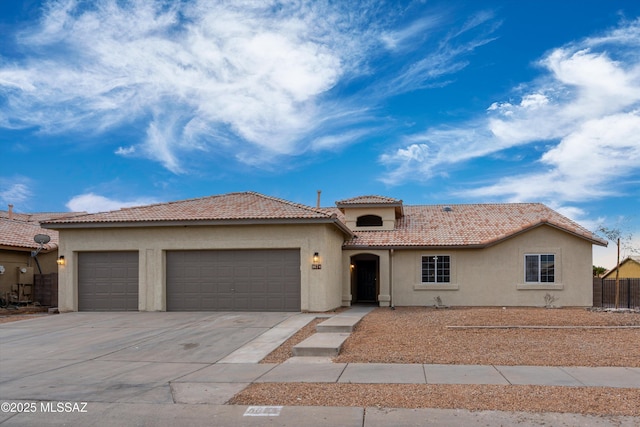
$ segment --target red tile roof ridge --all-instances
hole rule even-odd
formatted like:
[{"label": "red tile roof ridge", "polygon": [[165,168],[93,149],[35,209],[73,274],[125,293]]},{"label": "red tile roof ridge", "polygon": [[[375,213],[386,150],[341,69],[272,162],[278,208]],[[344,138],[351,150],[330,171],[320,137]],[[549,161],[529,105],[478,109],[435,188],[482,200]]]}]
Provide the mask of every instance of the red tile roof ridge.
[{"label": "red tile roof ridge", "polygon": [[315,208],[311,206],[298,203],[279,198],[272,196],[265,195],[261,193],[250,191],[240,193],[229,193],[232,194],[250,194],[264,198],[270,200],[291,205],[298,208],[307,210],[324,215],[328,217],[334,217],[337,215],[334,213],[330,214],[326,212],[323,208]]},{"label": "red tile roof ridge", "polygon": [[375,195],[363,195],[354,197],[341,200],[335,202],[336,205],[357,204],[374,204],[378,203],[385,204],[402,204],[402,200],[385,196]]},{"label": "red tile roof ridge", "polygon": [[[122,208],[117,210],[93,213],[60,220],[45,221],[44,224],[52,225],[58,223],[111,223],[157,221],[187,221],[237,219],[279,219],[308,218],[325,219],[336,218],[336,214],[320,209],[251,191],[246,191],[207,196],[195,198]],[[214,209],[214,213],[209,215],[210,209]]]}]

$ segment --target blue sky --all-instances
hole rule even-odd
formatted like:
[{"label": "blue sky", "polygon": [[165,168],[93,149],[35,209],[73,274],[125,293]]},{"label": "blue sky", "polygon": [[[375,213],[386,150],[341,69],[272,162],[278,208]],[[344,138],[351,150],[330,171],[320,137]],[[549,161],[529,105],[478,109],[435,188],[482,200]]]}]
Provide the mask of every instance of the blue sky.
[{"label": "blue sky", "polygon": [[[356,195],[375,194],[398,198],[409,204],[500,202],[542,202],[593,230],[601,224],[635,235],[634,247],[640,246],[640,3],[634,0],[391,1],[233,1],[18,0],[0,2],[0,204],[13,204],[18,212],[83,210],[100,211],[135,205],[250,190],[314,206],[320,188],[323,207]],[[594,263],[608,267],[614,265],[615,244],[607,250],[594,248]]]}]

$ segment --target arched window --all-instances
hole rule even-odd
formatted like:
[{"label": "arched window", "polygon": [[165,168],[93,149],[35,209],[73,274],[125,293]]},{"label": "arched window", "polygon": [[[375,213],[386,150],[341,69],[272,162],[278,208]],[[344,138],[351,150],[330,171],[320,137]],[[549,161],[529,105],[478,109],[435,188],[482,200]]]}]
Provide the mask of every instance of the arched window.
[{"label": "arched window", "polygon": [[361,227],[383,226],[383,221],[381,217],[376,215],[364,215],[359,217],[358,217],[356,222],[356,226]]}]

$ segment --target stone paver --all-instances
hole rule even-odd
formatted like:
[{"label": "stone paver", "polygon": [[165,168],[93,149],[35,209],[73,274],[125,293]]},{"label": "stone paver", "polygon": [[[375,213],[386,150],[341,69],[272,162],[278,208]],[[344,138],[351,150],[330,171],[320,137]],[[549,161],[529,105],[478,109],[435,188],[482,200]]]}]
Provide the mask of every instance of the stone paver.
[{"label": "stone paver", "polygon": [[426,380],[428,384],[503,384],[507,386],[508,382],[495,367],[484,365],[445,365],[434,364],[430,365],[424,365]]},{"label": "stone paver", "polygon": [[348,333],[352,332],[354,327],[361,321],[361,317],[357,316],[335,316],[331,318],[324,321],[316,326],[316,331],[319,333],[336,333],[344,332]]},{"label": "stone paver", "polygon": [[423,384],[426,382],[423,366],[419,364],[391,364],[369,363],[349,363],[342,374],[339,379],[339,383],[384,383]]},{"label": "stone paver", "polygon": [[280,364],[256,380],[255,382],[337,382],[346,365],[341,363],[333,364],[315,364],[311,365],[307,364],[295,364]]},{"label": "stone paver", "polygon": [[217,382],[226,383],[249,383],[253,382],[278,365],[276,364],[244,364],[240,363],[236,364],[218,363],[217,364],[209,365],[197,371],[190,373],[175,380],[172,382],[204,382],[213,383]]},{"label": "stone paver", "polygon": [[558,367],[530,366],[496,366],[496,368],[505,378],[510,384],[517,385],[537,385],[560,386],[583,386],[585,385]]},{"label": "stone paver", "polygon": [[564,371],[586,386],[597,387],[610,387],[633,388],[640,388],[640,376],[633,370],[627,368],[617,367],[562,367]]},{"label": "stone paver", "polygon": [[176,403],[189,404],[208,404],[223,405],[232,397],[247,387],[250,383],[244,383],[196,382],[174,382],[170,384],[174,402]]},{"label": "stone paver", "polygon": [[293,347],[293,356],[333,357],[338,355],[345,340],[349,337],[350,333],[317,333],[312,335]]}]

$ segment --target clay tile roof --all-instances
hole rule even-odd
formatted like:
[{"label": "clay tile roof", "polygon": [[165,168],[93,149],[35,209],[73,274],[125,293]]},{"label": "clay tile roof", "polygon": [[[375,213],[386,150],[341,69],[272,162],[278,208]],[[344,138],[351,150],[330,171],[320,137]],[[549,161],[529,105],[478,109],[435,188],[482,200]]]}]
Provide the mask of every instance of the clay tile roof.
[{"label": "clay tile roof", "polygon": [[46,226],[54,227],[61,224],[154,222],[165,221],[205,221],[228,220],[269,220],[278,219],[282,220],[305,219],[332,219],[332,215],[323,210],[252,192],[240,192],[144,206],[125,208],[118,210],[59,219],[45,222]]},{"label": "clay tile roof", "polygon": [[340,207],[344,206],[361,205],[395,205],[402,204],[402,200],[382,196],[372,195],[367,195],[365,196],[360,196],[339,201],[336,202],[336,205]]},{"label": "clay tile roof", "polygon": [[51,237],[50,243],[43,245],[43,250],[47,251],[58,248],[58,232],[54,230],[46,230],[41,228],[39,223],[16,220],[9,220],[8,218],[0,217],[0,246],[5,247],[23,249],[37,249],[40,245],[34,241],[35,234],[45,234]]},{"label": "clay tile roof", "polygon": [[404,216],[398,219],[394,230],[364,231],[356,231],[356,236],[345,243],[345,247],[355,248],[360,247],[414,247],[487,246],[522,232],[541,225],[548,225],[565,231],[591,241],[595,244],[606,246],[607,242],[586,229],[542,204],[534,203],[522,203],[520,204],[484,204],[450,205],[404,206]]}]

